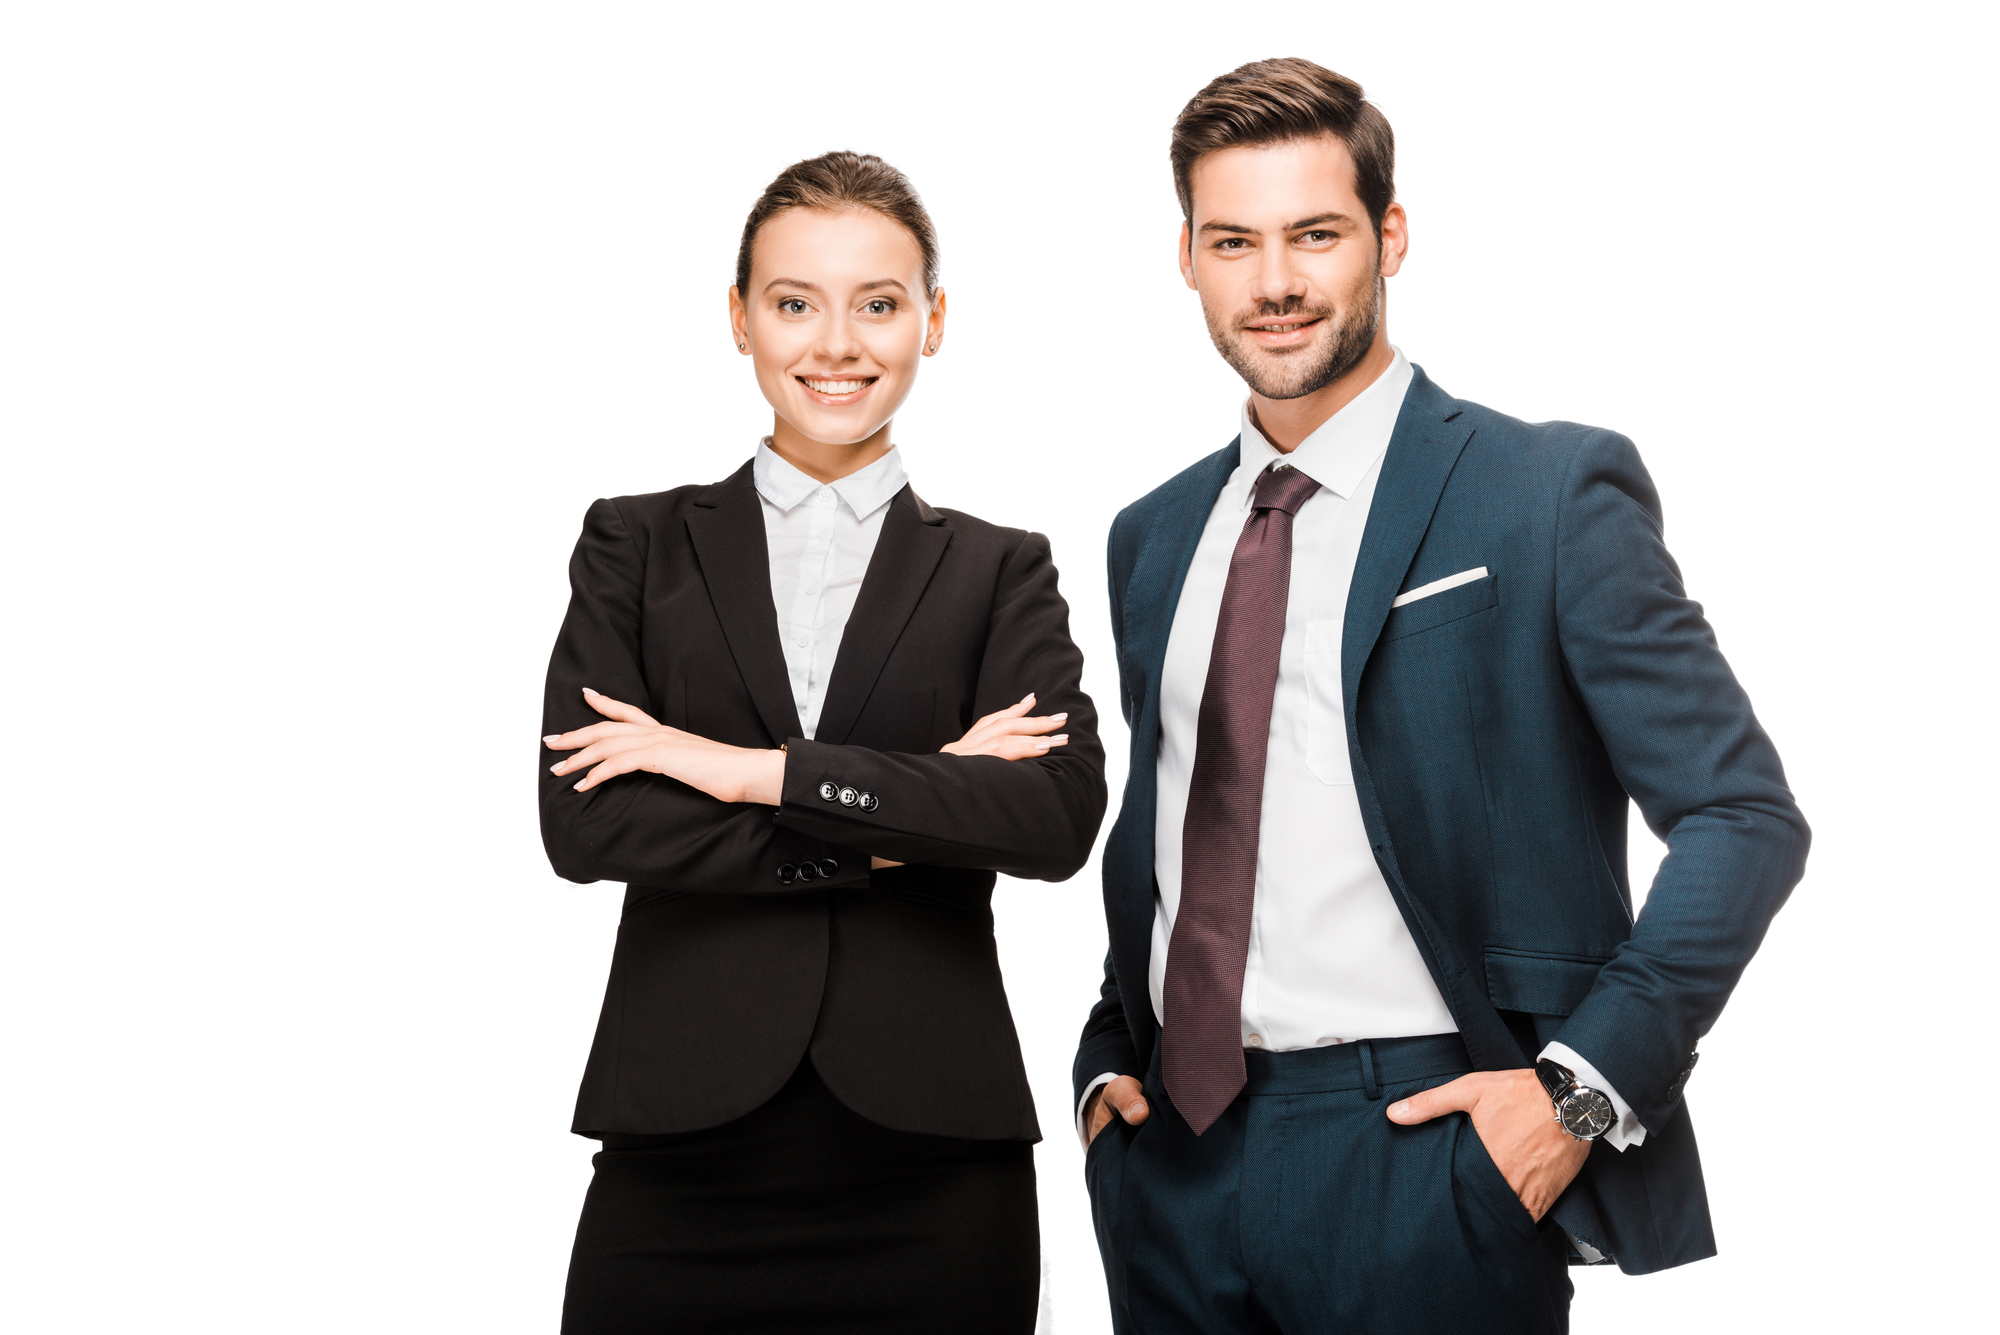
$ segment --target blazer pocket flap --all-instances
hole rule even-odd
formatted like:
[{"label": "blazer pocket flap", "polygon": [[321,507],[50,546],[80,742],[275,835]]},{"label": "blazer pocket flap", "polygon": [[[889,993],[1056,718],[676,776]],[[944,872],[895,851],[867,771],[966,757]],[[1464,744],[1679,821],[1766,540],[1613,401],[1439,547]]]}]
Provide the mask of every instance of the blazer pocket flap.
[{"label": "blazer pocket flap", "polygon": [[1490,998],[1497,1008],[1541,1015],[1566,1016],[1572,1013],[1587,995],[1607,960],[1585,957],[1545,955],[1488,948],[1484,956]]},{"label": "blazer pocket flap", "polygon": [[1498,576],[1488,576],[1392,609],[1384,624],[1381,638],[1386,641],[1428,630],[1491,608],[1498,605]]}]

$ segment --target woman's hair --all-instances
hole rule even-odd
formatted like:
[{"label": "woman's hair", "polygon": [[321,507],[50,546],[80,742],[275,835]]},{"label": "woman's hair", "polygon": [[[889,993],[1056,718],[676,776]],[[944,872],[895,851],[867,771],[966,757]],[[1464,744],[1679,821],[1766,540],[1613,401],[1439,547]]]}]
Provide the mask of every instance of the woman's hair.
[{"label": "woman's hair", "polygon": [[744,228],[737,262],[736,289],[748,303],[753,245],[762,226],[783,211],[800,208],[836,211],[854,209],[870,209],[905,227],[916,241],[921,254],[926,299],[935,296],[938,276],[938,248],[934,224],[913,186],[901,172],[874,155],[837,151],[795,163],[777,176],[765,189],[750,212]]}]

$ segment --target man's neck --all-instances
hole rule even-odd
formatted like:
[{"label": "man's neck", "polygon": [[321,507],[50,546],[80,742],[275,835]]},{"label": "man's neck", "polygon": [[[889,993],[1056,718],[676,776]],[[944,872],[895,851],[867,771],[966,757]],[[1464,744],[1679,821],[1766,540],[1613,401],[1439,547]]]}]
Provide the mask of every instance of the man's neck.
[{"label": "man's neck", "polygon": [[1368,352],[1355,366],[1331,383],[1312,393],[1295,399],[1275,400],[1250,392],[1250,411],[1252,422],[1278,452],[1289,454],[1384,374],[1393,365],[1395,353],[1388,340],[1386,326],[1381,326]]},{"label": "man's neck", "polygon": [[876,432],[862,441],[845,444],[831,444],[813,440],[801,434],[782,418],[776,418],[771,438],[771,448],[778,456],[818,482],[830,483],[851,475],[882,458],[891,448],[890,423],[886,423]]}]

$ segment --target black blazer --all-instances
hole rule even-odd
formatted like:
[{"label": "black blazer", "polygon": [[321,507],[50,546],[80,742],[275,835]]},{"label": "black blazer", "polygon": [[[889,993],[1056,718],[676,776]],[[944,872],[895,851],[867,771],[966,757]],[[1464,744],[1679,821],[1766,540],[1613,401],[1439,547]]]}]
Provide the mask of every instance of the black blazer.
[{"label": "black blazer", "polygon": [[[1086,862],[1106,805],[1101,744],[1046,538],[929,507],[907,487],[892,500],[829,679],[816,741],[802,740],[777,629],[761,506],[748,464],[720,484],[595,502],[571,561],[572,599],[548,669],[543,733],[562,732],[601,720],[580,694],[586,685],[713,740],[749,747],[789,746],[782,807],[724,803],[659,774],[629,773],[581,795],[539,753],[541,829],[551,865],[567,880],[629,882],[605,1000],[572,1127],[579,1135],[672,1133],[719,1125],[758,1107],[784,1084],[808,1048],[824,1082],[854,1111],[889,1128],[981,1139],[1039,1140],[1039,1130],[997,962],[989,901],[997,872],[1059,882]],[[939,753],[978,717],[1013,704],[1032,690],[1040,713],[1067,711],[1068,746],[1020,762]],[[871,854],[911,865],[870,874]]]}]

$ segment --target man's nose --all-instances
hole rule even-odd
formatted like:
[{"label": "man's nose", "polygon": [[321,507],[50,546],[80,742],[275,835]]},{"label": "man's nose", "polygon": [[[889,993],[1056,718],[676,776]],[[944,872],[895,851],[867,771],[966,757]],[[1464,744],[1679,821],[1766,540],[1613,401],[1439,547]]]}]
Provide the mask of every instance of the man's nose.
[{"label": "man's nose", "polygon": [[1257,301],[1281,308],[1288,302],[1303,298],[1306,291],[1304,276],[1292,261],[1288,247],[1265,247],[1260,254],[1251,295]]}]

